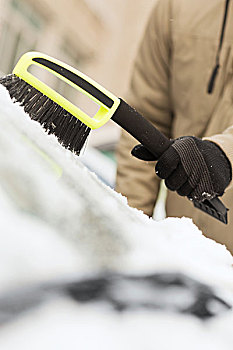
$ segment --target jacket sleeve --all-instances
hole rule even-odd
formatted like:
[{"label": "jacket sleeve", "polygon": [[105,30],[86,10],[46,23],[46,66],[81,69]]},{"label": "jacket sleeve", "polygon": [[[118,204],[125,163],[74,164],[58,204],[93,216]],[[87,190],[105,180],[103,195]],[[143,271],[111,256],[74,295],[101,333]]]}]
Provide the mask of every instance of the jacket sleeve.
[{"label": "jacket sleeve", "polygon": [[[231,164],[232,170],[233,172],[233,99],[232,95],[233,79],[233,75],[231,71],[231,75],[228,80],[225,84],[224,89],[222,96],[217,105],[206,132],[204,139],[214,142],[219,145],[224,152],[228,158]],[[233,182],[232,180],[228,187],[229,188],[233,188]]]},{"label": "jacket sleeve", "polygon": [[[170,28],[171,19],[170,0],[158,0],[151,14],[137,55],[134,64],[130,87],[126,99],[128,103],[134,107],[147,119],[169,137],[171,133],[172,114],[169,93],[169,72],[171,47]],[[159,179],[155,176],[154,169],[154,163],[148,163],[138,160],[131,156],[131,150],[138,142],[131,137],[130,135],[123,131],[118,145],[117,156],[118,167],[117,171],[116,190],[127,197],[129,205],[144,211],[147,215],[152,216],[159,188]]]},{"label": "jacket sleeve", "polygon": [[[220,147],[224,152],[228,158],[231,164],[231,168],[233,172],[233,125],[232,125],[222,132],[223,133],[213,135],[213,136],[203,138],[213,142],[214,142],[220,146]],[[233,188],[233,182],[232,180],[228,187],[229,188]],[[232,107],[232,111],[233,113],[233,109]]]}]

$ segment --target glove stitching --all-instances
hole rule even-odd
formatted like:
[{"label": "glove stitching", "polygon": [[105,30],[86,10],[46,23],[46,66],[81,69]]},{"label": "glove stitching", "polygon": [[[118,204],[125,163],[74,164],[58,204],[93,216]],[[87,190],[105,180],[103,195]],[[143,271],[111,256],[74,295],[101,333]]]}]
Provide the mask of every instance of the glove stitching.
[{"label": "glove stitching", "polygon": [[200,151],[195,142],[192,138],[188,138],[180,139],[171,146],[177,151],[180,157],[182,165],[185,171],[188,176],[188,181],[193,189],[195,190],[191,193],[191,197],[199,200],[203,200],[207,197],[209,198],[215,195],[213,186],[209,172],[204,158]]}]

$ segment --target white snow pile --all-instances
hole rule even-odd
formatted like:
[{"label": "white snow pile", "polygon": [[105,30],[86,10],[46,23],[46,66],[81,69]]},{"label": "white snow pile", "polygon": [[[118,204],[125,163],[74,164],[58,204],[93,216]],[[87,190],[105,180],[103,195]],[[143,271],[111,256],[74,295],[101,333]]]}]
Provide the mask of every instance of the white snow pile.
[{"label": "white snow pile", "polygon": [[[226,302],[229,306],[233,305],[233,258],[224,246],[204,237],[190,219],[179,219],[171,218],[158,222],[148,218],[140,212],[129,207],[124,198],[99,181],[95,175],[87,170],[77,157],[61,147],[53,136],[46,135],[41,126],[29,118],[17,104],[13,104],[5,88],[0,86],[0,233],[1,240],[0,251],[0,317],[2,307],[7,314],[9,307],[16,315],[18,309],[25,303],[33,303],[25,291],[36,286],[84,279],[91,276],[97,276],[106,272],[134,276],[166,273],[183,275],[211,288],[217,296]],[[162,308],[152,309],[148,307],[117,312],[103,301],[87,303],[78,302],[66,295],[54,296],[36,306],[20,313],[2,325],[0,332],[0,350],[75,349],[172,349],[232,349],[233,339],[232,327],[233,321],[233,310],[218,310],[219,305],[214,302],[207,306],[217,315],[204,321],[190,313],[186,314]],[[123,283],[119,291],[127,300],[152,300],[153,295],[149,294],[143,287],[137,291]],[[155,296],[162,302],[186,304],[188,296],[174,287],[170,292]],[[113,290],[111,295],[118,297],[118,290]],[[6,300],[8,295],[13,295],[13,299]],[[13,305],[18,299],[20,306]]]}]

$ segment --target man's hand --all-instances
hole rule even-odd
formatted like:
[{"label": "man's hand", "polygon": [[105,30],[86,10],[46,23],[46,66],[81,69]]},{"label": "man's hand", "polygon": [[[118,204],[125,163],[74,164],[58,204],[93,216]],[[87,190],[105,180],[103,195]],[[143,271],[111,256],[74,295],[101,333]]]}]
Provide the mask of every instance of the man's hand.
[{"label": "man's hand", "polygon": [[156,174],[162,179],[165,179],[165,183],[168,189],[175,191],[182,196],[187,196],[191,199],[202,201],[207,198],[210,199],[216,196],[222,196],[226,188],[229,184],[232,178],[232,170],[230,162],[225,154],[220,147],[213,142],[190,136],[174,139],[172,144],[162,155],[159,159],[156,159],[154,155],[147,150],[143,145],[138,145],[133,148],[132,155],[141,160],[150,161],[158,160],[155,169]]}]

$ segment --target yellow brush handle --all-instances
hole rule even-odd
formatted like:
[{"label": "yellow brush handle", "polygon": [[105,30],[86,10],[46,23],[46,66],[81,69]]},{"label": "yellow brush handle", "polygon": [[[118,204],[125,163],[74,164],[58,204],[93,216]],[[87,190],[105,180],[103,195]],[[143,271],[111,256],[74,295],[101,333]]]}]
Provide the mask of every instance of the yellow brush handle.
[{"label": "yellow brush handle", "polygon": [[[105,124],[112,116],[120,104],[120,100],[110,92],[78,70],[62,62],[47,55],[37,52],[28,52],[21,57],[15,67],[13,73],[35,88],[62,107],[86,125],[92,129],[98,128]],[[91,117],[64,97],[41,81],[29,72],[28,69],[31,65],[36,65],[50,72],[77,90],[86,95],[98,105],[99,105],[99,109],[95,115]],[[78,86],[75,81],[82,82]],[[42,62],[47,62],[47,66],[41,63]],[[70,80],[70,76],[74,77],[73,81]],[[66,72],[66,77],[62,74]],[[107,103],[104,101],[109,101],[112,103]],[[55,72],[54,67],[57,69]]]}]

